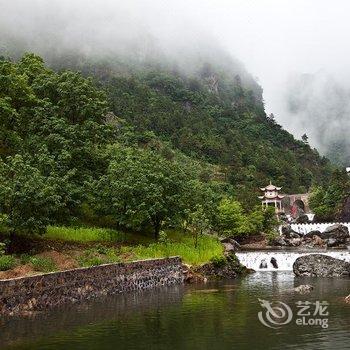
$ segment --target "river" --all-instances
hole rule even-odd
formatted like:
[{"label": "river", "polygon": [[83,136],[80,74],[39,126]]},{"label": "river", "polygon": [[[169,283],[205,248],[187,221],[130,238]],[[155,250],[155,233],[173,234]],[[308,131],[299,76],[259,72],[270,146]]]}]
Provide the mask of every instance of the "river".
[{"label": "river", "polygon": [[[107,297],[94,301],[67,306],[23,318],[13,318],[1,321],[0,330],[0,349],[82,349],[86,350],[109,349],[247,349],[350,349],[350,305],[344,303],[343,297],[350,293],[350,279],[311,279],[295,278],[291,271],[269,271],[255,273],[239,279],[198,285],[166,287],[148,291]],[[263,325],[258,316],[259,311],[266,323],[266,310],[261,307],[259,299],[269,301],[284,302],[290,310],[292,319],[272,319],[276,323]],[[310,309],[312,317],[306,317],[306,323],[312,318],[327,319],[328,328],[324,328],[320,325],[298,325],[298,301],[314,303]],[[310,294],[302,295],[294,292],[292,288],[306,283],[314,285],[314,289]],[[317,302],[326,301],[330,306],[324,306],[323,314],[328,316],[313,315]]]}]

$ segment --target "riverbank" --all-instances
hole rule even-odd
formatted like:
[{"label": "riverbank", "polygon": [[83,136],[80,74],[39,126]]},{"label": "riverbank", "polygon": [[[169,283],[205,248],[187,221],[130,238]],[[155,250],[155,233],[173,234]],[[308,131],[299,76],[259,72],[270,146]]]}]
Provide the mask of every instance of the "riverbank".
[{"label": "riverbank", "polygon": [[173,258],[147,260],[125,263],[109,264],[70,270],[8,280],[0,280],[0,315],[22,315],[59,306],[64,304],[84,301],[107,295],[146,289],[183,283],[182,261],[178,256]]},{"label": "riverbank", "polygon": [[[167,231],[160,241],[156,242],[150,237],[146,235],[123,233],[111,230],[105,231],[99,229],[81,228],[77,229],[65,228],[53,230],[49,228],[48,235],[33,237],[16,237],[11,243],[7,243],[6,250],[0,257],[0,275],[0,279],[5,279],[29,276],[48,272],[61,271],[82,267],[90,267],[108,263],[129,262],[137,260],[163,258],[171,256],[180,256],[184,263],[194,266],[198,266],[214,259],[221,259],[224,255],[223,246],[216,237],[207,235],[200,235],[196,243],[191,235],[176,231]],[[7,237],[2,235],[2,241],[6,242]]]}]

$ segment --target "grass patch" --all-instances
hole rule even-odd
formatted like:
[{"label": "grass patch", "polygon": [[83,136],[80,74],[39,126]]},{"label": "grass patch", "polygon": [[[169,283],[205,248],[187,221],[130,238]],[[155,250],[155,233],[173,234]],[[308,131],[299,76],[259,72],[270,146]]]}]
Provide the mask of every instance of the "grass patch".
[{"label": "grass patch", "polygon": [[180,256],[184,262],[193,265],[199,265],[207,262],[214,258],[218,259],[223,256],[223,249],[221,244],[215,237],[206,235],[200,236],[198,240],[198,247],[195,249],[193,237],[183,235],[181,240],[175,242],[171,241],[170,243],[154,243],[147,246],[142,246],[140,245],[136,247],[123,248],[123,253],[132,253],[132,258],[140,259],[168,257],[173,256]]},{"label": "grass patch", "polygon": [[51,258],[47,257],[31,257],[29,260],[30,263],[35,271],[44,272],[52,272],[57,270],[57,267],[55,262]]},{"label": "grass patch", "polygon": [[51,240],[57,240],[77,242],[123,242],[129,239],[130,234],[128,233],[116,231],[116,230],[100,228],[87,228],[81,227],[81,228],[58,226],[49,226],[46,233],[43,238]]},{"label": "grass patch", "polygon": [[81,267],[88,267],[95,266],[108,263],[112,263],[121,262],[121,258],[118,251],[114,248],[110,248],[99,245],[99,246],[86,250],[78,257],[77,261]]},{"label": "grass patch", "polygon": [[1,255],[0,258],[0,271],[4,271],[9,270],[16,266],[16,260],[13,256],[9,255]]}]

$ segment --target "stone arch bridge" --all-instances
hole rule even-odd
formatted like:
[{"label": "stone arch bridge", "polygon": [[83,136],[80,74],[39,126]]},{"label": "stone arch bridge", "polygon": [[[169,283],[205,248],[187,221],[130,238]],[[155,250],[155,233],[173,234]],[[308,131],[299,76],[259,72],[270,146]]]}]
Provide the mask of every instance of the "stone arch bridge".
[{"label": "stone arch bridge", "polygon": [[310,213],[310,209],[309,204],[310,193],[305,193],[303,194],[285,194],[283,199],[282,200],[282,207],[285,213],[288,214],[292,215],[292,217],[297,217],[301,210],[306,214]]}]

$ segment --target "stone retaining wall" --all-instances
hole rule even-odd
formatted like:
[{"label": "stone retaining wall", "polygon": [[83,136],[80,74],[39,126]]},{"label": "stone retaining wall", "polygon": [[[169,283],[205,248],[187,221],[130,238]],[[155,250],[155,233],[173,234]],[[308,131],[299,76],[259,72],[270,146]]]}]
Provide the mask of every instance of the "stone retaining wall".
[{"label": "stone retaining wall", "polygon": [[0,315],[10,315],[40,310],[60,305],[69,302],[75,302],[95,298],[103,295],[114,294],[128,291],[145,289],[168,285],[183,283],[182,263],[180,257],[174,257],[170,258],[138,261],[137,262],[109,264],[86,268],[82,268],[27,277],[4,280],[0,280]]}]

